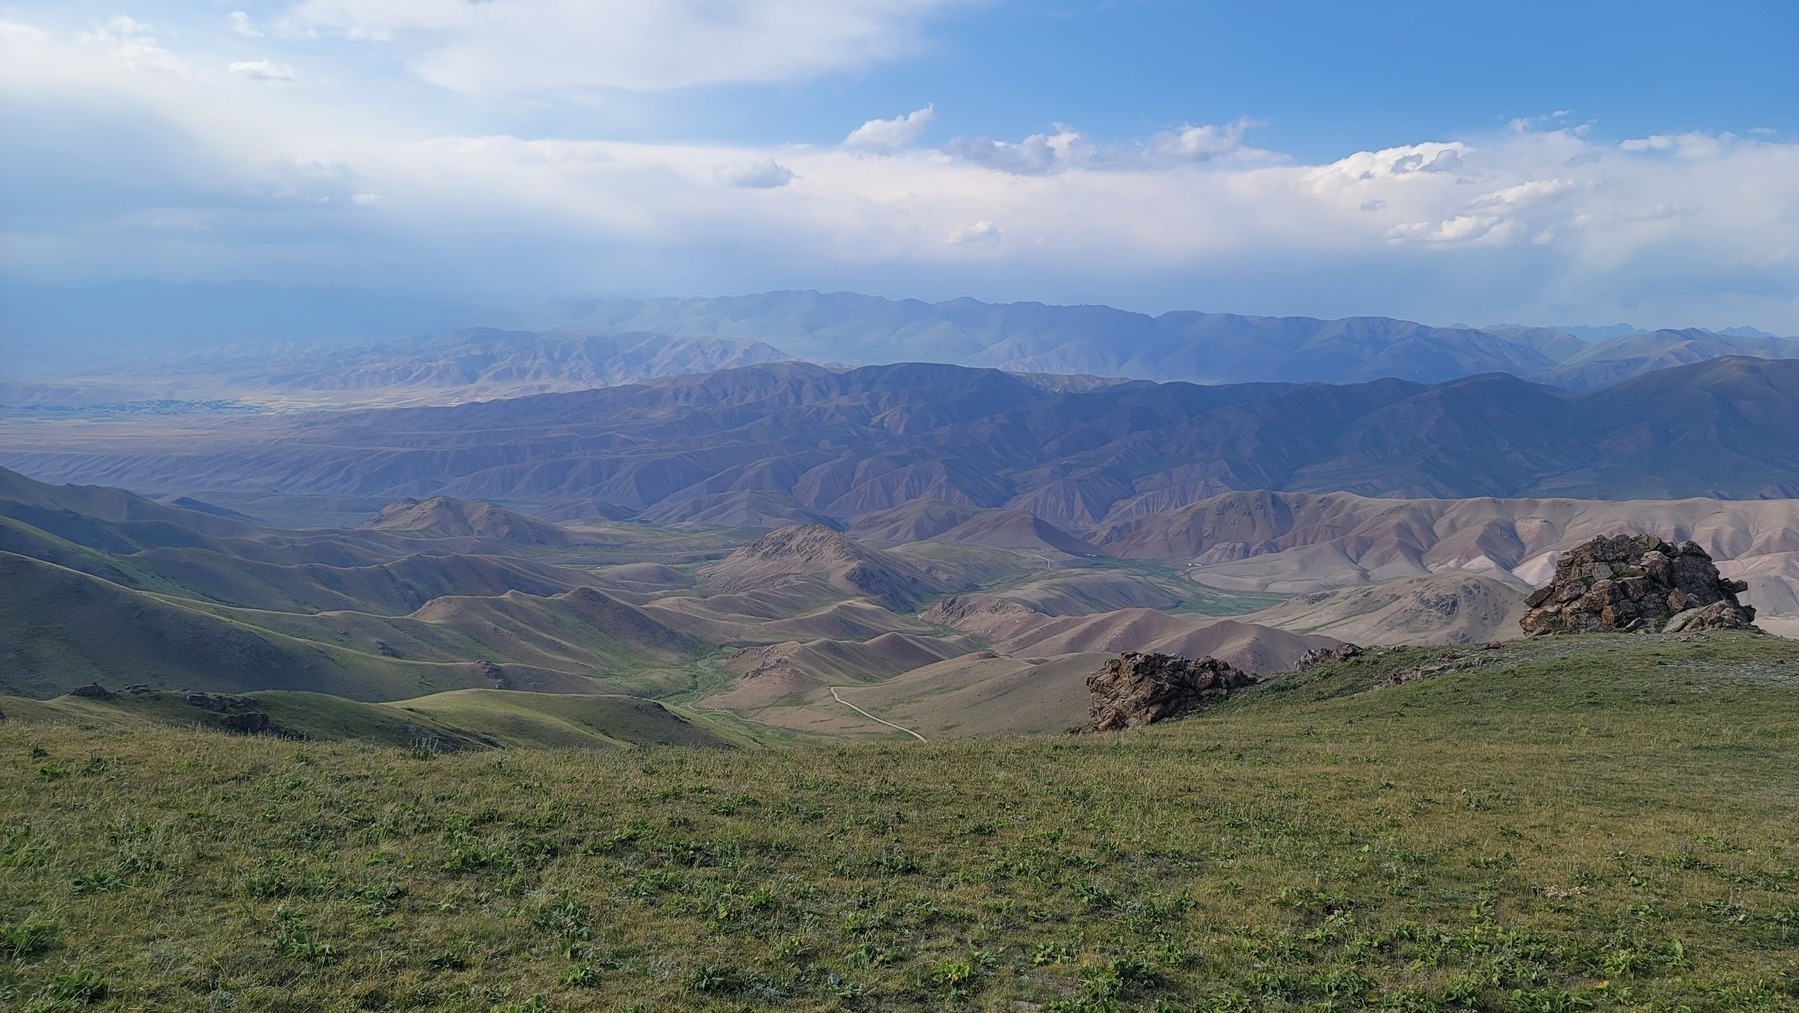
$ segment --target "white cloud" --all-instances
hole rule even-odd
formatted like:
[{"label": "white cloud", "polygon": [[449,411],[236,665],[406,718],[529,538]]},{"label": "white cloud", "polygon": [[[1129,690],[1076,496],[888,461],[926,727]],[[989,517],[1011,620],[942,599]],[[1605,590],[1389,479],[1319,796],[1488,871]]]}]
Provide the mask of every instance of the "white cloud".
[{"label": "white cloud", "polygon": [[1627,139],[1618,144],[1619,150],[1627,152],[1664,152],[1678,157],[1700,159],[1714,157],[1736,138],[1730,134],[1712,135],[1700,133],[1687,133],[1676,135],[1651,135],[1643,138]]},{"label": "white cloud", "polygon": [[45,32],[27,25],[0,21],[0,45],[9,47],[32,48],[49,38]]},{"label": "white cloud", "polygon": [[360,192],[352,195],[351,200],[354,204],[365,207],[377,205],[382,201],[382,197],[378,194],[370,192]]},{"label": "white cloud", "polygon": [[245,11],[235,10],[228,14],[228,26],[230,31],[241,36],[252,38],[261,38],[264,33],[255,26]]},{"label": "white cloud", "polygon": [[95,26],[91,31],[79,33],[77,39],[80,43],[105,51],[111,59],[131,70],[151,70],[179,73],[188,72],[185,63],[161,45],[153,34],[151,26],[124,15],[119,15],[109,19],[104,26]]},{"label": "white cloud", "polygon": [[934,118],[934,103],[925,107],[890,119],[870,119],[849,133],[843,141],[843,147],[850,150],[876,154],[894,154],[911,147]]},{"label": "white cloud", "polygon": [[772,189],[786,186],[796,177],[792,170],[771,158],[752,161],[730,162],[717,166],[714,171],[716,179],[729,186],[756,189]]},{"label": "white cloud", "polygon": [[292,83],[296,77],[291,67],[277,64],[267,59],[252,61],[244,61],[234,62],[228,65],[228,73],[252,81],[276,83]]},{"label": "white cloud", "polygon": [[294,14],[299,23],[356,38],[392,42],[423,52],[413,66],[426,80],[463,93],[490,94],[594,88],[653,91],[720,82],[789,80],[886,61],[915,51],[923,22],[940,10],[970,0],[482,0],[304,0]]},{"label": "white cloud", "polygon": [[[1320,314],[1379,313],[1435,320],[1629,319],[1642,324],[1748,324],[1799,334],[1799,144],[1719,133],[1601,141],[1573,129],[1508,131],[1353,152],[1335,160],[1303,162],[1253,147],[1253,123],[1190,126],[1107,146],[1060,125],[1024,141],[957,141],[933,151],[899,130],[877,139],[881,157],[847,145],[654,143],[510,136],[495,105],[481,105],[489,134],[459,132],[456,103],[403,105],[365,89],[220,87],[238,39],[214,19],[211,43],[187,31],[178,38],[194,74],[143,73],[174,58],[140,22],[112,22],[83,35],[5,32],[39,50],[8,48],[0,62],[0,92],[68,135],[106,138],[104,159],[57,146],[50,131],[19,129],[3,183],[35,196],[30,232],[9,223],[0,239],[10,258],[59,274],[262,276],[353,283],[690,292],[833,286],[890,292]],[[736,186],[781,183],[768,199],[750,199]]]},{"label": "white cloud", "polygon": [[947,244],[957,246],[997,246],[1002,238],[1001,228],[989,220],[980,220],[970,224],[957,226],[950,231],[947,237]]},{"label": "white cloud", "polygon": [[1146,170],[1217,162],[1225,160],[1248,162],[1279,160],[1273,153],[1244,145],[1243,134],[1257,124],[1245,118],[1226,125],[1186,125],[1131,144],[1118,146],[1093,144],[1071,126],[1055,124],[1056,133],[1031,135],[1018,142],[999,141],[986,137],[956,137],[945,146],[944,152],[960,160],[1018,175],[1043,175],[1072,170]]}]

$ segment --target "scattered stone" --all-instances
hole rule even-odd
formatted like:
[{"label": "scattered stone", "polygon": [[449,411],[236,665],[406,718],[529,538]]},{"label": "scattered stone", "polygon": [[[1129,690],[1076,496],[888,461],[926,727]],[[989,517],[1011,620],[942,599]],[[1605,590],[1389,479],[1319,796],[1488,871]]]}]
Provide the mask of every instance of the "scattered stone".
[{"label": "scattered stone", "polygon": [[1305,672],[1361,656],[1366,653],[1366,649],[1352,643],[1345,643],[1333,648],[1314,648],[1305,652],[1295,666],[1296,671]]},{"label": "scattered stone", "polygon": [[1684,632],[1696,632],[1713,629],[1736,629],[1750,627],[1754,614],[1754,609],[1724,601],[1720,601],[1706,606],[1688,609],[1675,615],[1662,630],[1667,633]]},{"label": "scattered stone", "polygon": [[183,698],[187,704],[217,713],[225,713],[231,711],[244,711],[257,706],[257,702],[252,698],[240,696],[208,693],[196,691],[184,691]]},{"label": "scattered stone", "polygon": [[1498,664],[1498,659],[1485,656],[1464,657],[1457,655],[1445,654],[1435,662],[1418,665],[1391,673],[1383,679],[1383,686],[1394,687],[1449,673],[1472,671]]},{"label": "scattered stone", "polygon": [[1184,657],[1155,653],[1124,652],[1085,680],[1093,698],[1089,722],[1081,732],[1108,731],[1139,727],[1184,713],[1224,697],[1229,691],[1255,684],[1255,677],[1209,656],[1196,661]]},{"label": "scattered stone", "polygon": [[486,659],[481,659],[478,664],[484,676],[492,682],[493,688],[500,689],[510,688],[511,684],[501,667]]},{"label": "scattered stone", "polygon": [[1706,551],[1692,540],[1672,545],[1652,535],[1619,535],[1596,538],[1561,555],[1552,582],[1529,595],[1520,625],[1527,637],[1563,632],[1638,631],[1675,631],[1673,621],[1681,621],[1680,629],[1752,628],[1755,610],[1738,602],[1736,594],[1746,589],[1746,583],[1724,579]]},{"label": "scattered stone", "polygon": [[279,727],[272,722],[267,713],[253,711],[242,713],[221,715],[218,720],[219,725],[229,730],[246,734],[256,734],[279,733]]},{"label": "scattered stone", "polygon": [[101,686],[98,681],[69,690],[67,695],[78,697],[101,700],[112,700],[117,695]]}]

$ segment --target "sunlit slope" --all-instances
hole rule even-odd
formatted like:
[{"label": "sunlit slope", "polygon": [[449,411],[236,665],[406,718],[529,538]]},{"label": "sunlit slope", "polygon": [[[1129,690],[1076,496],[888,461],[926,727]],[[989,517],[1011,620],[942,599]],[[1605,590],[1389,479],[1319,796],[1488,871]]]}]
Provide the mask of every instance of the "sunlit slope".
[{"label": "sunlit slope", "polygon": [[0,709],[16,721],[74,723],[77,727],[132,732],[155,726],[199,729],[215,735],[234,732],[228,720],[248,714],[267,715],[271,736],[312,741],[353,741],[435,751],[541,748],[601,749],[634,746],[717,746],[752,743],[742,734],[725,728],[704,714],[624,695],[579,695],[474,689],[452,691],[385,703],[357,701],[327,694],[276,690],[237,695],[154,692],[115,695],[107,699],[66,696],[44,701],[0,696]]},{"label": "sunlit slope", "polygon": [[1553,637],[1443,661],[1443,648],[1403,649],[1263,686],[1208,714],[1118,735],[915,742],[760,750],[414,751],[382,746],[256,739],[144,726],[130,732],[15,716],[0,726],[0,826],[7,890],[8,989],[27,1001],[85,971],[107,987],[94,1009],[235,1007],[346,1010],[376,1005],[490,1013],[495,1007],[725,1009],[1036,1007],[1117,1008],[1496,1010],[1785,1010],[1793,1005],[1799,834],[1791,786],[1799,779],[1799,644],[1752,635]]}]

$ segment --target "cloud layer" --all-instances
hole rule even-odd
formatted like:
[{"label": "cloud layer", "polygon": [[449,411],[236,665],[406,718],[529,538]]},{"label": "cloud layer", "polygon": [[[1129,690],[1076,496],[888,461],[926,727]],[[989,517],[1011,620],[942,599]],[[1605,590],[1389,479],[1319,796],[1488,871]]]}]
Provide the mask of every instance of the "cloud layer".
[{"label": "cloud layer", "polygon": [[[4,206],[5,258],[48,274],[289,277],[323,281],[445,286],[501,293],[522,289],[703,294],[785,287],[852,288],[894,295],[957,296],[1324,315],[1379,313],[1442,321],[1737,325],[1799,334],[1799,144],[1707,132],[1604,140],[1554,118],[1463,137],[1364,150],[1311,164],[1256,145],[1254,120],[1179,125],[1132,140],[1101,141],[1065,124],[1013,140],[968,135],[925,146],[938,106],[848,125],[839,145],[652,143],[458,128],[459,118],[371,100],[367,85],[337,79],[310,39],[358,34],[369,52],[405,51],[420,78],[465,95],[537,87],[671,88],[706,80],[794,76],[901,52],[936,3],[443,3],[408,0],[314,0],[271,17],[236,11],[207,39],[171,34],[124,15],[61,30],[49,22],[0,24],[0,88],[23,129],[0,163]],[[553,15],[567,19],[568,44],[529,69],[523,48]],[[673,27],[694,30],[694,52],[622,52]],[[722,50],[793,30],[806,37],[747,54]],[[602,52],[578,55],[602,31],[604,14],[619,31]]]}]

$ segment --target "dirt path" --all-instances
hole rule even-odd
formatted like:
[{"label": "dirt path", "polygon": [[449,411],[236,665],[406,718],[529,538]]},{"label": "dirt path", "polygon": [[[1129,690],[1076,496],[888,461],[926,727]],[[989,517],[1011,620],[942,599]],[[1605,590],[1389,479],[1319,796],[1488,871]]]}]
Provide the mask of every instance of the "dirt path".
[{"label": "dirt path", "polygon": [[838,692],[839,687],[830,687],[830,692],[836,701],[873,721],[906,733],[923,742],[928,741],[924,736],[908,728],[880,718],[847,701],[843,700]]}]

